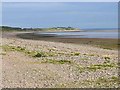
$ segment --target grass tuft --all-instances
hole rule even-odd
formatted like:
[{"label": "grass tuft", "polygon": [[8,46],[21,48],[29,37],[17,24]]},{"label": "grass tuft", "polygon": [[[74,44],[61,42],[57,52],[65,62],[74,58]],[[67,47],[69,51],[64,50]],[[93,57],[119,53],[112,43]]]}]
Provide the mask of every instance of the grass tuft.
[{"label": "grass tuft", "polygon": [[81,54],[78,52],[72,52],[71,55],[74,56],[79,56]]},{"label": "grass tuft", "polygon": [[46,57],[47,55],[43,52],[34,52],[36,53],[32,56],[35,57]]},{"label": "grass tuft", "polygon": [[79,56],[81,54],[79,52],[75,52],[74,54],[75,56]]},{"label": "grass tuft", "polygon": [[109,60],[111,58],[107,56],[103,58],[106,60]]},{"label": "grass tuft", "polygon": [[1,47],[5,50],[3,51],[17,51],[22,52],[30,56],[35,57],[41,57],[54,56],[54,54],[52,53],[43,52],[39,51],[32,51],[28,50],[23,47],[17,46],[11,46],[5,45]]},{"label": "grass tuft", "polygon": [[116,64],[112,63],[105,63],[101,64],[97,64],[85,67],[78,65],[76,65],[76,67],[80,72],[89,71],[94,71],[102,69],[113,68],[113,67],[118,68],[118,66]]},{"label": "grass tuft", "polygon": [[68,60],[57,60],[49,59],[40,63],[46,63],[59,64],[71,64],[72,62]]}]

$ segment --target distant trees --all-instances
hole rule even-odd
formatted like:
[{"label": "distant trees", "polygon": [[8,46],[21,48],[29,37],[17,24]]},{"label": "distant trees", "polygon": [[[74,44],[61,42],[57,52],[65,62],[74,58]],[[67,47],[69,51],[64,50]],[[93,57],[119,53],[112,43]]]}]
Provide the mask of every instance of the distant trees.
[{"label": "distant trees", "polygon": [[52,28],[48,28],[50,29],[63,30],[74,30],[76,28],[70,27],[54,27]]},{"label": "distant trees", "polygon": [[69,27],[71,26],[67,27],[59,27],[45,28],[24,28],[14,27],[4,26],[0,26],[1,29],[2,27],[2,31],[40,31],[53,30],[75,30],[77,28]]},{"label": "distant trees", "polygon": [[3,30],[4,29],[10,29],[21,30],[21,28],[17,27],[11,27],[5,26],[1,26]]},{"label": "distant trees", "polygon": [[0,27],[1,29],[2,27],[2,31],[18,31],[22,30],[22,28],[16,27],[3,26]]}]

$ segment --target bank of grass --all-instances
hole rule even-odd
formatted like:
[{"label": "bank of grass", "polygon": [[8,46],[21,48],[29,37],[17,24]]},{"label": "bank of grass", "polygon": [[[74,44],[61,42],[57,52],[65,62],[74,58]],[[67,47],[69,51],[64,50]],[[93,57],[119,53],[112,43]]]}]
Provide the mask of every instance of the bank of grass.
[{"label": "bank of grass", "polygon": [[102,64],[96,64],[88,66],[82,66],[78,64],[75,65],[75,66],[80,73],[87,71],[94,71],[94,72],[98,70],[105,70],[111,68],[119,68],[119,66],[117,64],[109,62],[110,63],[106,63],[106,62]]},{"label": "bank of grass", "polygon": [[[111,63],[110,60],[111,58],[107,56],[105,58],[104,56],[105,62],[102,64],[97,64],[88,66],[84,66],[84,67],[74,62],[71,61],[73,60],[61,60],[49,59],[45,58],[47,59],[39,63],[45,63],[60,64],[71,64],[71,65],[76,67],[78,71],[82,72],[81,73],[85,71],[96,71],[101,69],[105,69],[103,70],[110,68],[118,68],[118,65],[114,63]],[[28,50],[24,47],[18,46],[13,46],[6,45],[2,46],[2,47],[5,52],[10,51],[17,51],[22,52],[27,55],[31,56],[35,58],[44,57],[55,57],[57,54],[58,56],[58,54],[54,52],[53,54],[53,52],[49,52],[37,51],[32,51]],[[72,52],[72,55],[74,56],[78,56],[81,54],[78,52]],[[63,55],[65,55],[64,52]],[[85,60],[87,59],[86,57]],[[82,58],[81,60],[83,60]]]},{"label": "bank of grass", "polygon": [[80,54],[80,52],[73,52],[72,51],[71,56],[79,56]]},{"label": "bank of grass", "polygon": [[28,62],[26,63],[35,64],[60,64],[58,65],[63,64],[73,64],[73,62],[69,60],[62,60],[50,59],[44,58],[44,60],[37,61],[33,62]]},{"label": "bank of grass", "polygon": [[48,51],[50,52],[36,51],[31,51],[26,49],[25,47],[17,46],[3,45],[4,46],[0,46],[2,47],[4,51],[16,51],[23,52],[28,55],[35,57],[44,57],[51,56],[49,57],[61,55],[70,56],[78,56],[81,54],[78,52],[66,53],[62,52],[58,52],[50,50]]},{"label": "bank of grass", "polygon": [[118,88],[119,86],[119,81],[120,81],[119,77],[115,76],[111,76],[111,77],[106,78],[108,77],[100,77],[96,79],[92,80],[88,80],[78,81],[71,82],[56,84],[56,86],[54,87],[61,88],[68,88],[75,87],[78,88],[85,87],[89,88],[87,87],[92,88],[92,87],[97,88]]},{"label": "bank of grass", "polygon": [[41,62],[41,63],[45,63],[58,64],[72,64],[73,62],[69,60],[59,60],[51,59],[47,59],[47,60]]},{"label": "bank of grass", "polygon": [[2,46],[2,48],[5,52],[10,51],[17,51],[22,52],[30,56],[35,57],[45,57],[54,56],[55,54],[51,52],[50,53],[41,51],[32,51],[28,50],[24,47],[18,46],[13,46],[6,45]]}]

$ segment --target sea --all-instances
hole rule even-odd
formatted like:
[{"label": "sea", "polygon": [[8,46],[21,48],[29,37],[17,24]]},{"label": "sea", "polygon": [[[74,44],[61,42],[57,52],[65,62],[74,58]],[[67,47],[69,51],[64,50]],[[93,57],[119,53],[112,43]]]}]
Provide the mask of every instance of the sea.
[{"label": "sea", "polygon": [[118,32],[117,30],[107,31],[99,31],[95,30],[97,31],[93,31],[87,30],[89,31],[80,31],[66,32],[46,32],[40,33],[42,32],[38,33],[35,33],[38,35],[50,37],[63,38],[108,38],[117,39],[119,37]]}]

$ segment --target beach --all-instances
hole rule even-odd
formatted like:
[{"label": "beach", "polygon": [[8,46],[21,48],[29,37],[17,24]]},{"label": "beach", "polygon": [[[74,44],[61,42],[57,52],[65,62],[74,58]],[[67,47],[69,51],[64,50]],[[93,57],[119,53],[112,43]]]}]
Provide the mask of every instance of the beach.
[{"label": "beach", "polygon": [[[2,46],[3,52],[1,53],[2,57],[2,82],[3,88],[109,88],[116,88],[120,85],[118,85],[119,81],[118,76],[118,51],[117,49],[110,46],[109,48],[101,47],[97,45],[101,44],[96,41],[98,41],[104,43],[110,44],[110,41],[114,43],[115,42],[116,44],[117,40],[115,39],[87,39],[83,38],[75,39],[74,38],[70,39],[66,38],[66,39],[62,38],[46,37],[37,37],[32,34],[33,33],[27,32],[17,32],[9,33],[11,32],[7,32],[2,34]],[[94,44],[89,44],[92,43]]]}]

